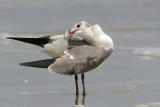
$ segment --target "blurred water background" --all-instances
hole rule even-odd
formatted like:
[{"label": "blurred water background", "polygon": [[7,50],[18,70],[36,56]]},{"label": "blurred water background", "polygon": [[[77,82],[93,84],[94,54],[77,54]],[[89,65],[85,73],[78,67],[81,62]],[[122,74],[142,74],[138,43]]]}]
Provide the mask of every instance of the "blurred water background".
[{"label": "blurred water background", "polygon": [[[88,94],[85,98],[85,107],[160,107],[160,54],[160,0],[80,0],[6,0],[0,0],[0,107],[74,107],[76,99],[74,85],[74,78],[71,76],[67,76],[49,73],[46,69],[41,69],[22,67],[18,65],[21,62],[50,58],[41,52],[41,48],[20,42],[8,40],[5,39],[6,36],[28,36],[26,37],[53,34],[61,34],[66,30],[72,27],[72,25],[82,20],[88,21],[92,24],[99,24],[107,34],[111,36],[114,42],[115,50],[112,56],[104,62],[103,66],[86,74],[86,85]],[[79,103],[81,103],[82,96],[79,96]]]}]

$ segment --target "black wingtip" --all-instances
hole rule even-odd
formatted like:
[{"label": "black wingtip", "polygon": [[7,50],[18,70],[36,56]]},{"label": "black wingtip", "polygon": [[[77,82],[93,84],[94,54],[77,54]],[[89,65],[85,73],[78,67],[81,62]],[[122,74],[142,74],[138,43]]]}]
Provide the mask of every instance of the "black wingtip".
[{"label": "black wingtip", "polygon": [[8,37],[5,39],[11,39],[23,42],[32,44],[37,45],[41,47],[42,47],[49,42],[50,38],[49,40],[49,36],[43,36],[45,37],[33,38],[27,38],[13,37]]},{"label": "black wingtip", "polygon": [[27,64],[25,63],[19,63],[20,66],[27,66]]},{"label": "black wingtip", "polygon": [[54,63],[55,59],[44,59],[46,60],[42,60],[29,62],[20,63],[19,65],[22,66],[32,67],[41,68],[48,68],[50,64]]},{"label": "black wingtip", "polygon": [[6,37],[6,39],[12,39],[14,37]]}]

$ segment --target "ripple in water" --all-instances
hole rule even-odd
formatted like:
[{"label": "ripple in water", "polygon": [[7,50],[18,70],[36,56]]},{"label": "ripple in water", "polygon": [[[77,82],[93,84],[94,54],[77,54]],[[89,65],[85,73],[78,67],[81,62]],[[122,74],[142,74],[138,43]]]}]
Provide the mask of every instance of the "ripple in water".
[{"label": "ripple in water", "polygon": [[137,105],[134,107],[160,107],[160,103],[159,102],[157,103],[153,103],[143,104]]},{"label": "ripple in water", "polygon": [[152,59],[156,58],[160,58],[160,48],[156,47],[119,47],[119,49],[125,51],[129,51],[133,54],[143,59],[149,60]]},{"label": "ripple in water", "polygon": [[11,41],[6,39],[7,37],[11,37],[12,35],[8,33],[0,33],[0,44],[7,45],[8,45],[12,42]]}]

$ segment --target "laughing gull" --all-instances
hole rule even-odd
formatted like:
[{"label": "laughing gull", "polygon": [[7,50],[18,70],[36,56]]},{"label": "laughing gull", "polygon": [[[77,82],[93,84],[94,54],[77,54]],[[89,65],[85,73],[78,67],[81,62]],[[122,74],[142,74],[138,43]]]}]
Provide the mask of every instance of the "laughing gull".
[{"label": "laughing gull", "polygon": [[86,95],[85,85],[84,80],[84,73],[92,70],[96,68],[100,65],[101,65],[103,61],[111,55],[114,49],[113,46],[113,42],[111,38],[106,34],[103,31],[99,25],[95,24],[96,25],[91,25],[87,22],[86,21],[82,21],[78,23],[74,25],[74,26],[70,31],[65,33],[65,35],[49,36],[42,37],[36,38],[26,38],[8,37],[8,39],[12,39],[24,42],[29,43],[43,47],[43,52],[47,53],[47,54],[53,58],[49,59],[22,63],[20,65],[32,67],[44,68],[48,68],[49,71],[55,73],[63,74],[68,75],[74,75],[75,77],[76,91],[76,95],[79,95],[78,84],[78,74],[81,74],[82,83],[83,91],[82,95]]}]

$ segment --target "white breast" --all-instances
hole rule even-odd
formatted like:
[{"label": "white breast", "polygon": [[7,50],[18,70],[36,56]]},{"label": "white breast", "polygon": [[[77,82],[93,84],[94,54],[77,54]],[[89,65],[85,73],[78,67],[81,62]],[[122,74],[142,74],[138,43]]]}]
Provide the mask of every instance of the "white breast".
[{"label": "white breast", "polygon": [[94,25],[92,28],[92,29],[94,36],[94,43],[93,41],[94,45],[96,45],[102,47],[103,47],[108,50],[113,49],[114,49],[113,46],[113,42],[111,38],[111,37],[104,33],[100,26],[98,25]]},{"label": "white breast", "polygon": [[97,40],[97,45],[101,46],[108,50],[113,49],[114,49],[113,45],[113,41],[112,41],[111,37],[110,37],[104,33],[104,34],[101,35]]}]

